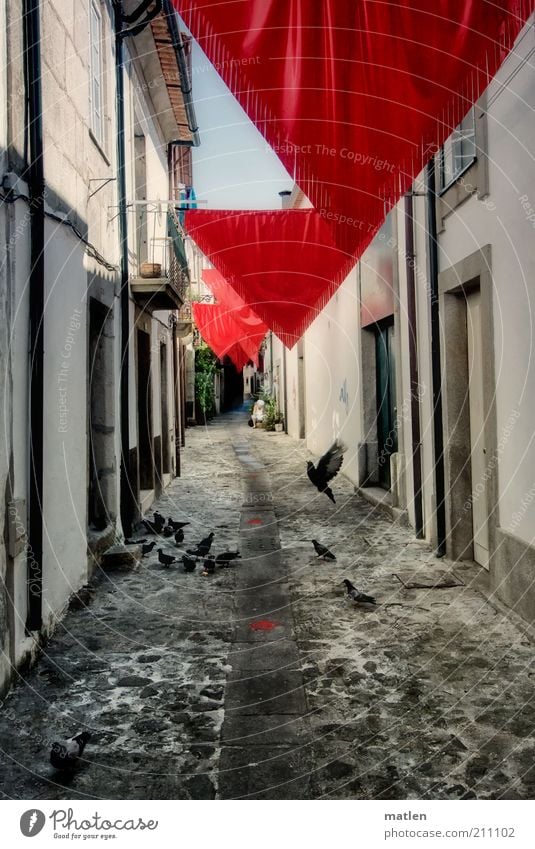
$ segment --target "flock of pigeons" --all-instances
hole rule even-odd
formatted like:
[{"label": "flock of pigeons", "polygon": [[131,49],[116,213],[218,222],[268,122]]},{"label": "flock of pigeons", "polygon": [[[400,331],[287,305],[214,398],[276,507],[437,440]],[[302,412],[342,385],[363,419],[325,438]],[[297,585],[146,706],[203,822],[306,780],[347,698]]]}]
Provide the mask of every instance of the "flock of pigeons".
[{"label": "flock of pigeons", "polygon": [[[241,557],[239,551],[225,551],[215,556],[209,553],[211,549],[215,534],[212,532],[198,543],[194,548],[183,550],[184,535],[184,528],[191,523],[175,521],[170,517],[166,519],[161,513],[155,512],[152,520],[144,519],[136,526],[135,530],[139,531],[144,529],[147,534],[168,538],[173,537],[176,548],[181,552],[182,556],[178,557],[165,552],[163,548],[157,548],[158,560],[163,567],[168,568],[173,564],[181,562],[184,572],[191,573],[195,571],[200,560],[203,560],[202,575],[207,576],[215,572],[216,567],[227,568],[237,559]],[[156,545],[156,539],[149,542],[145,539],[126,540],[127,543],[134,543],[142,546],[142,556],[144,557],[151,553]]]},{"label": "flock of pigeons", "polygon": [[[165,568],[180,562],[185,573],[194,573],[198,564],[202,560],[202,576],[212,575],[217,568],[228,568],[233,562],[241,557],[239,551],[225,551],[215,556],[210,553],[215,535],[212,531],[193,548],[184,550],[182,546],[184,541],[184,528],[191,523],[172,520],[171,516],[166,519],[162,514],[155,512],[152,520],[145,518],[135,526],[135,531],[162,538],[173,538],[175,546],[183,555],[179,557],[166,553],[162,547],[157,548],[159,562]],[[307,475],[313,485],[335,504],[335,499],[329,484],[339,471],[342,465],[345,448],[339,441],[335,441],[329,450],[321,457],[316,466],[311,461],[307,462]],[[55,769],[63,771],[73,771],[91,737],[90,733],[84,731],[63,742],[54,742],[50,755],[51,764]],[[358,605],[375,605],[377,600],[357,589],[349,579],[343,579],[348,599]],[[140,539],[125,539],[126,543],[142,545],[142,557],[149,555],[157,544],[157,540],[147,541],[147,537]],[[337,560],[335,555],[325,546],[313,538],[312,542],[318,558],[331,561]]]}]

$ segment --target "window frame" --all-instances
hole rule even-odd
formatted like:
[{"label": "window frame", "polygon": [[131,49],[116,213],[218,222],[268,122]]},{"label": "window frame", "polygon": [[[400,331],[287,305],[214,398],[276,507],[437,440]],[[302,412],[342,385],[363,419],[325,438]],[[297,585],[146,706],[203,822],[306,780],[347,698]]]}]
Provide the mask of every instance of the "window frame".
[{"label": "window frame", "polygon": [[[103,17],[99,0],[91,0],[89,7],[89,58],[88,66],[89,78],[89,127],[91,135],[96,143],[104,152],[106,139],[104,105],[104,59],[102,46],[103,42]],[[96,80],[98,84],[98,111],[96,106],[94,84]],[[97,52],[98,70],[98,75],[96,75],[94,66],[95,60],[93,52]],[[94,33],[94,16],[98,22],[98,33]]]},{"label": "window frame", "polygon": [[[477,162],[476,121],[475,106],[472,106],[458,126],[454,130],[440,149],[439,156],[439,195],[446,193],[463,175],[468,170]],[[460,167],[457,171],[453,172],[450,178],[445,183],[445,151],[446,143],[451,141],[452,146],[456,142],[455,135],[464,132],[460,129],[468,117],[471,117],[471,123],[472,139],[471,144],[473,152],[471,158]],[[461,134],[460,140],[461,142],[461,157],[463,157],[462,149],[463,139]]]}]

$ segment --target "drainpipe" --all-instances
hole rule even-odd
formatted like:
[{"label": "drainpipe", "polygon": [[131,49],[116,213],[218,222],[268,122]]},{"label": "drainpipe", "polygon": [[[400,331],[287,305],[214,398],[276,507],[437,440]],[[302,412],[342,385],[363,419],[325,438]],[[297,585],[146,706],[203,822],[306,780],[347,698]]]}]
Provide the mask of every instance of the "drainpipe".
[{"label": "drainpipe", "polygon": [[284,376],[283,393],[284,415],[284,427],[285,433],[288,433],[288,424],[287,401],[287,353],[286,346],[283,346],[283,364]]},{"label": "drainpipe", "polygon": [[418,372],[417,331],[415,284],[414,262],[415,258],[414,241],[413,196],[410,192],[405,196],[405,247],[407,290],[407,303],[409,342],[409,362],[410,384],[411,419],[412,457],[413,479],[413,491],[415,522],[415,534],[418,539],[423,538],[422,479],[419,379]]},{"label": "drainpipe", "polygon": [[444,457],[442,403],[440,337],[439,295],[438,286],[438,249],[437,240],[435,163],[434,156],[427,165],[427,226],[430,288],[432,381],[433,393],[433,416],[435,487],[436,503],[437,557],[443,557],[446,552],[445,480],[444,473]]},{"label": "drainpipe", "polygon": [[40,32],[40,0],[24,0],[23,15],[24,61],[27,124],[26,128],[29,144],[29,163],[27,172],[30,202],[30,225],[31,263],[29,285],[29,396],[30,406],[29,439],[28,528],[27,563],[28,591],[28,610],[26,626],[28,631],[39,631],[42,625],[43,533],[43,439],[44,347],[43,334],[44,312],[44,180]]},{"label": "drainpipe", "polygon": [[130,352],[129,343],[130,326],[128,244],[126,193],[124,87],[123,69],[124,55],[124,41],[122,33],[123,21],[123,11],[121,2],[114,2],[115,56],[116,88],[116,121],[117,125],[116,140],[117,162],[118,220],[120,251],[120,300],[121,352],[120,391],[120,424],[121,446],[120,475],[120,508],[122,528],[126,537],[131,535],[134,516],[134,499],[137,493],[137,485],[130,480],[129,391]]}]

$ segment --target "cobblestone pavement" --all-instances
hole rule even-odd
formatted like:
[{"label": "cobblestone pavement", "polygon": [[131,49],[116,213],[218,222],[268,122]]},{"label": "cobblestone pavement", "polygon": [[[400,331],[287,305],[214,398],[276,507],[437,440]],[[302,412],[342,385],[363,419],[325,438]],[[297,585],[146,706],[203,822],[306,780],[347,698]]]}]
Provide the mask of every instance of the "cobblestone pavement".
[{"label": "cobblestone pavement", "polygon": [[[0,709],[0,788],[4,798],[533,798],[535,787],[533,646],[504,613],[490,605],[474,587],[472,569],[435,560],[428,548],[354,494],[352,486],[340,475],[334,483],[336,506],[313,490],[305,475],[305,446],[285,436],[248,429],[244,414],[234,414],[187,432],[183,478],[174,481],[157,506],[164,514],[190,521],[185,540],[187,547],[214,529],[216,553],[240,545],[242,561],[209,577],[161,567],[152,553],[136,571],[103,575],[86,606],[68,613],[38,664],[10,694]],[[85,727],[93,733],[82,763],[72,776],[62,777],[47,762],[51,741]],[[461,581],[459,587],[406,589],[395,574],[434,572],[450,568]],[[342,579],[346,577],[380,601],[376,609],[355,608],[345,601]],[[330,546],[338,560],[324,563],[313,556],[312,537]]]}]

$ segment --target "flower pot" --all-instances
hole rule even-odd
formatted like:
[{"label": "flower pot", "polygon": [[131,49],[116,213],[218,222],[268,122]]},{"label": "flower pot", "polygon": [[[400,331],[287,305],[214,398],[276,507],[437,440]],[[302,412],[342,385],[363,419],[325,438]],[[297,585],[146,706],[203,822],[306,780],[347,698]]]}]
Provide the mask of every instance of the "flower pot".
[{"label": "flower pot", "polygon": [[276,432],[282,432],[284,428],[284,424],[281,422],[277,422],[279,423],[275,423],[274,427]]},{"label": "flower pot", "polygon": [[142,262],[140,266],[140,276],[143,278],[159,278],[161,275],[161,263]]}]

